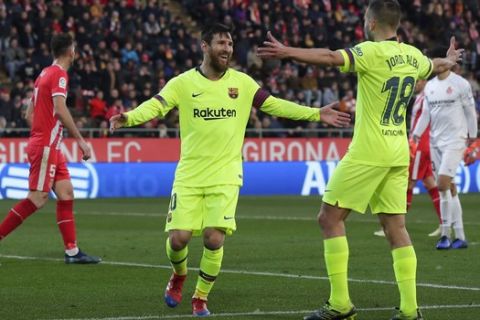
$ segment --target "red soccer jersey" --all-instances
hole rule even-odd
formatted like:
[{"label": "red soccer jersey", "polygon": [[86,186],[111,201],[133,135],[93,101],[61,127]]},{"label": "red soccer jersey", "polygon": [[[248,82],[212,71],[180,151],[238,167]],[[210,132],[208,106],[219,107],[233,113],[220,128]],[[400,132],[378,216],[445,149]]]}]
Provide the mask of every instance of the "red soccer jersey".
[{"label": "red soccer jersey", "polygon": [[32,99],[33,107],[33,120],[29,142],[30,145],[41,146],[46,146],[59,149],[62,136],[63,126],[55,113],[53,101],[53,98],[60,95],[66,98],[67,92],[68,76],[66,70],[56,64],[54,64],[42,70],[41,74],[36,78],[34,89],[34,95]]},{"label": "red soccer jersey", "polygon": [[[410,132],[413,132],[421,115],[423,107],[423,103],[425,96],[423,90],[416,98],[412,110],[412,120]],[[417,150],[424,152],[430,152],[430,145],[429,141],[430,137],[430,124],[421,136],[417,146]]]}]

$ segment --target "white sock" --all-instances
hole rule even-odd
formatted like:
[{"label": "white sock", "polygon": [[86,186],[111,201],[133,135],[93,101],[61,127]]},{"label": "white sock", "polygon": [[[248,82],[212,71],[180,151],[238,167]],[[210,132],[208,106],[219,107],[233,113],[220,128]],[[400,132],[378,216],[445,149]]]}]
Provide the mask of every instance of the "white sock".
[{"label": "white sock", "polygon": [[74,256],[78,254],[79,253],[79,249],[80,248],[76,247],[71,249],[66,249],[65,252],[68,256]]},{"label": "white sock", "polygon": [[452,197],[451,192],[449,189],[445,191],[439,191],[440,197],[440,208],[442,221],[441,228],[441,236],[445,236],[449,237],[451,223],[452,221],[452,216],[451,207]]},{"label": "white sock", "polygon": [[461,240],[465,240],[465,236],[463,222],[463,213],[461,205],[458,195],[458,194],[453,197],[452,198],[450,207],[452,212],[452,222],[455,233],[455,237]]}]

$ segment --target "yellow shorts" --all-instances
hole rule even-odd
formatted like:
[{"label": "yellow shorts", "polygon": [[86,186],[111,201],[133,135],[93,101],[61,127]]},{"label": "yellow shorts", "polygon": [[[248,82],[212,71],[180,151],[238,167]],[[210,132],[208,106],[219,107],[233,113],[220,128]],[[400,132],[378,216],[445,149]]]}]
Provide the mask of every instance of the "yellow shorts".
[{"label": "yellow shorts", "polygon": [[176,230],[187,230],[192,231],[193,235],[200,235],[205,228],[210,227],[224,230],[229,235],[233,233],[236,229],[235,213],[238,200],[240,186],[234,185],[219,185],[221,186],[203,187],[190,187],[174,186],[168,210],[165,231]]},{"label": "yellow shorts", "polygon": [[341,161],[333,173],[326,187],[322,201],[333,206],[337,205],[342,208],[351,209],[364,214],[369,204],[373,214],[381,213],[402,214],[406,213],[406,194],[408,183],[408,166],[394,167],[383,167],[366,165],[350,162],[352,161]]}]

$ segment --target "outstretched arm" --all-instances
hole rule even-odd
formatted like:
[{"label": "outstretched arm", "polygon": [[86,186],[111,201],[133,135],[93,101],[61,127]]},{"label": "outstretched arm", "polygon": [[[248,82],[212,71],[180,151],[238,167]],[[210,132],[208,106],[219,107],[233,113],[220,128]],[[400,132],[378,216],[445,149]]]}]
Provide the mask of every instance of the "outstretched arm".
[{"label": "outstretched arm", "polygon": [[157,95],[139,105],[138,107],[128,112],[116,115],[110,118],[110,130],[111,132],[122,127],[128,127],[138,125],[147,122],[156,117],[161,116],[165,116],[171,108],[168,107],[162,97]]},{"label": "outstretched arm", "polygon": [[338,104],[338,101],[319,109],[299,105],[293,102],[269,96],[260,107],[262,111],[275,116],[297,120],[320,121],[336,127],[345,127],[349,125],[350,121],[350,115],[346,113],[340,112],[334,109]]},{"label": "outstretched arm", "polygon": [[270,58],[285,59],[287,58],[302,62],[325,66],[343,66],[345,62],[343,56],[339,51],[335,51],[325,48],[320,48],[310,49],[290,47],[284,45],[273,36],[270,31],[267,34],[267,41],[264,41],[264,47],[260,47],[258,50],[258,56],[264,58]]}]

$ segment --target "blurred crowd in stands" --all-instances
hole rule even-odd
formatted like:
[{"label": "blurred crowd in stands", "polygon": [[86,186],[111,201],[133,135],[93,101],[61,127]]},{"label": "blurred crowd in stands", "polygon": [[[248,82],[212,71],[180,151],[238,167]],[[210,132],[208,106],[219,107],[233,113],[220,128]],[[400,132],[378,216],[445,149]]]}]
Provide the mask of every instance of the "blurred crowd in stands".
[{"label": "blurred crowd in stands", "polygon": [[[59,32],[69,32],[74,35],[77,45],[77,58],[69,73],[69,92],[67,102],[79,128],[101,128],[94,136],[108,136],[108,119],[113,115],[133,108],[159,91],[170,78],[201,63],[202,58],[197,31],[205,22],[218,21],[234,25],[234,59],[232,66],[250,74],[264,87],[276,96],[314,107],[320,107],[335,101],[340,101],[338,108],[354,115],[356,82],[355,75],[341,74],[335,68],[320,68],[289,62],[258,59],[256,49],[264,41],[267,30],[289,45],[309,48],[318,47],[337,49],[351,46],[364,40],[363,15],[368,1],[352,0],[339,1],[329,0],[176,0],[184,10],[172,14],[173,4],[166,1],[146,0],[68,0],[62,1],[0,0],[0,135],[9,135],[7,128],[28,127],[22,115],[33,92],[33,81],[43,68],[51,64],[49,41],[52,35]],[[450,36],[455,35],[459,46],[466,48],[465,58],[460,71],[470,82],[474,91],[478,111],[480,111],[480,87],[478,81],[480,74],[480,6],[478,0],[409,0],[400,2],[406,13],[399,34],[402,41],[412,44],[425,51],[439,45],[448,46]],[[260,129],[288,129],[285,133],[267,132],[262,136],[326,136],[330,133],[316,133],[305,129],[323,128],[321,123],[301,123],[275,118],[253,109],[248,126],[253,131],[248,134],[255,136]],[[178,128],[178,111],[172,110],[166,119],[159,119],[146,123],[144,127],[158,129],[154,136],[168,137],[175,135],[167,129]]]}]

